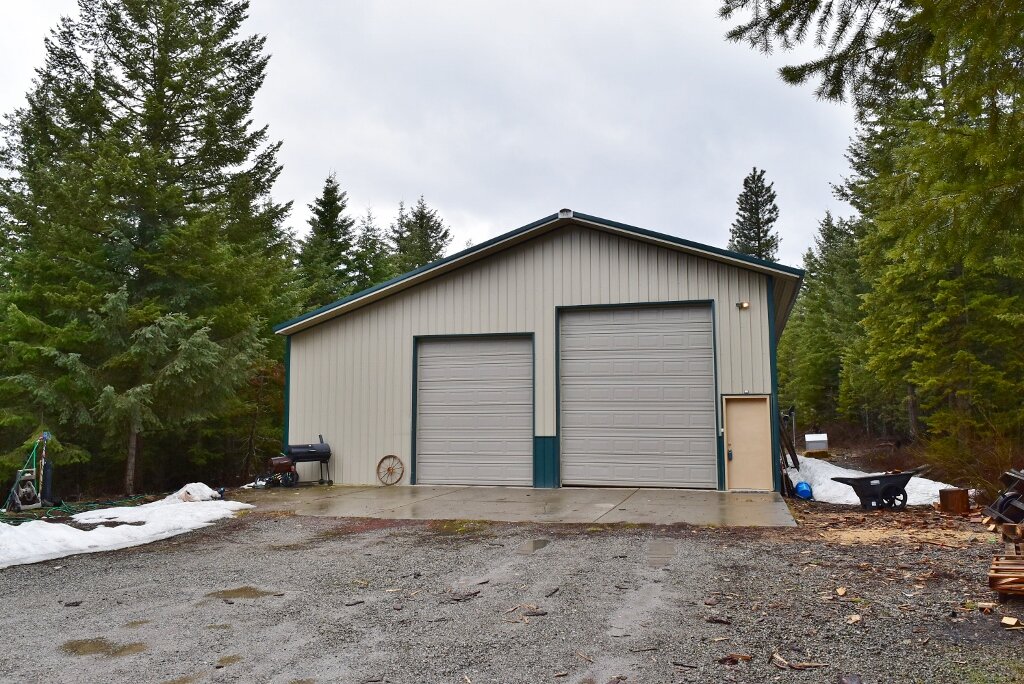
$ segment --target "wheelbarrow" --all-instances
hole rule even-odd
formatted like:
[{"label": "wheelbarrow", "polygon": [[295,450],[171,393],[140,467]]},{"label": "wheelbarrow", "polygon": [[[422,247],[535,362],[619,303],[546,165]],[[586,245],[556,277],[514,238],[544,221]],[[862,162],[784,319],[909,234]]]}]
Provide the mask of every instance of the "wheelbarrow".
[{"label": "wheelbarrow", "polygon": [[866,509],[889,508],[902,511],[906,508],[908,496],[906,486],[912,477],[919,476],[929,469],[929,466],[922,466],[912,470],[859,477],[833,477],[832,480],[850,486],[854,491],[860,500],[862,508]]}]

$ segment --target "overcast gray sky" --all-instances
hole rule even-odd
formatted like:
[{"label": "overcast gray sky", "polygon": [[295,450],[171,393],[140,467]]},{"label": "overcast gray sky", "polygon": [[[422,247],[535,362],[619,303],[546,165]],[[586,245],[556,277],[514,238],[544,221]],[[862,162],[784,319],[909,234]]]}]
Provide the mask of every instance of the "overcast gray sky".
[{"label": "overcast gray sky", "polygon": [[[781,261],[797,265],[825,209],[844,214],[850,211],[832,197],[830,186],[848,172],[843,154],[854,126],[850,107],[816,101],[811,88],[786,86],[777,78],[777,67],[793,58],[783,52],[768,57],[722,38],[728,26],[716,17],[718,2],[670,0],[634,2],[481,2],[477,0],[357,2],[253,0],[248,31],[267,35],[271,59],[266,83],[257,100],[256,123],[269,124],[271,136],[284,142],[281,157],[284,169],[274,192],[276,199],[296,201],[289,225],[303,233],[310,203],[329,171],[336,172],[356,216],[371,206],[383,226],[391,220],[400,199],[412,203],[421,193],[441,214],[454,233],[453,251],[533,221],[563,207],[724,247],[743,177],[756,165],[774,182],[780,209]],[[0,111],[18,107],[43,56],[43,39],[60,15],[77,12],[75,0],[38,0],[5,4],[0,34]]]}]

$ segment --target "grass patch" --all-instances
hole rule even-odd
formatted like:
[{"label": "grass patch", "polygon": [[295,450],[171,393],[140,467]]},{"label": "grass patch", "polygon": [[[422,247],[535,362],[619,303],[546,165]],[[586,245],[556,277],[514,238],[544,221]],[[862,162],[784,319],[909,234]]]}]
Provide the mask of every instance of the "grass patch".
[{"label": "grass patch", "polygon": [[478,534],[489,531],[494,524],[488,521],[466,520],[457,520],[447,520],[433,521],[430,526],[431,530],[436,534],[443,536],[456,536]]}]

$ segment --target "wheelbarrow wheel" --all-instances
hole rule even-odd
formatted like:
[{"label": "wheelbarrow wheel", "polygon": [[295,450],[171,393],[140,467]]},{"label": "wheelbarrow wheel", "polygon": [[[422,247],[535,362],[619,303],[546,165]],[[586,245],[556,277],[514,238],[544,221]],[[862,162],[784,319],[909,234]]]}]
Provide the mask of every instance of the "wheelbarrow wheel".
[{"label": "wheelbarrow wheel", "polygon": [[904,487],[888,486],[883,490],[881,495],[882,505],[886,507],[901,511],[905,509],[907,505],[907,493]]}]

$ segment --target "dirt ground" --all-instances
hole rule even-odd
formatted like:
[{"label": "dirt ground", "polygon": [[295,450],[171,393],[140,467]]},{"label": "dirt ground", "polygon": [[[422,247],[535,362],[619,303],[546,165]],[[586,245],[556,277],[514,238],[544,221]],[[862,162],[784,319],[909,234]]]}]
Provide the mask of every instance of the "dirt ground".
[{"label": "dirt ground", "polygon": [[986,587],[986,569],[997,544],[982,526],[920,510],[903,513],[870,513],[816,504],[796,504],[799,528],[780,529],[412,522],[305,517],[256,511],[200,531],[135,549],[73,557],[0,571],[0,588],[8,601],[7,646],[0,655],[0,680],[102,682],[564,682],[598,684],[622,682],[912,682],[1006,683],[1024,681],[1023,631],[1005,630],[998,623],[1003,614],[1024,617],[1024,604],[1000,604],[988,615],[978,604],[996,600]]}]

